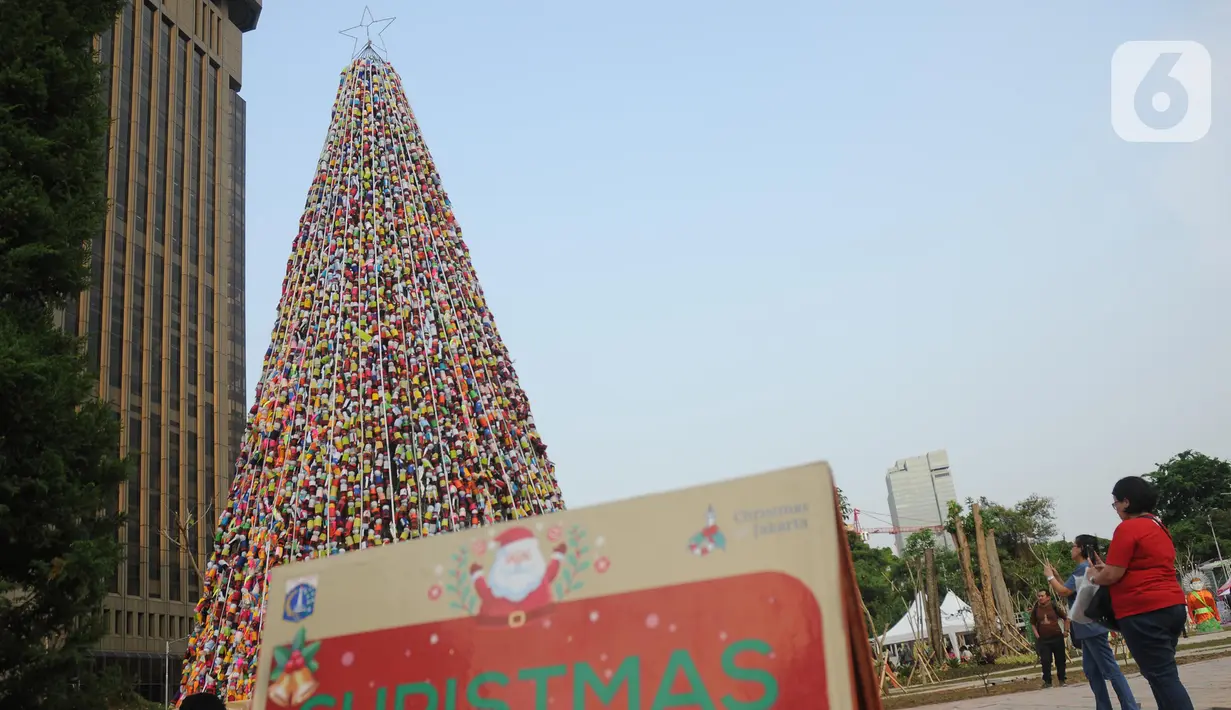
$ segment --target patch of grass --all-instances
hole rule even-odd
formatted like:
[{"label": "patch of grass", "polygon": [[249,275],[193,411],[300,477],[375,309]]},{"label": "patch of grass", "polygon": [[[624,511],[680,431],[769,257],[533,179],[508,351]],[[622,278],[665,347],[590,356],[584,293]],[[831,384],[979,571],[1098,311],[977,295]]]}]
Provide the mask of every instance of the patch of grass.
[{"label": "patch of grass", "polygon": [[1039,681],[1018,681],[1000,683],[986,687],[965,687],[935,692],[893,696],[882,698],[882,707],[886,710],[894,710],[931,704],[952,702],[969,699],[1003,695],[1037,689],[1039,685]]},{"label": "patch of grass", "polygon": [[1022,668],[1028,668],[1038,665],[1037,658],[1030,662],[1023,662],[1019,661],[1003,665],[999,661],[994,664],[981,666],[972,664],[964,664],[955,668],[947,668],[938,672],[942,683],[950,681],[975,679],[987,674],[995,674]]},{"label": "patch of grass", "polygon": [[995,665],[1009,667],[1033,665],[1038,663],[1038,658],[1037,654],[1019,654],[1000,657],[995,660]]},{"label": "patch of grass", "polygon": [[[895,710],[970,699],[1004,695],[1037,690],[1041,687],[1041,677],[1034,677],[1029,679],[1007,680],[990,680],[987,686],[979,686],[954,688],[932,692],[920,692],[904,695],[892,695],[882,698],[882,707],[886,710]],[[1177,665],[1181,665],[1231,656],[1231,647],[1220,651],[1177,658]],[[1067,683],[1085,685],[1087,680],[1083,672],[1077,669],[1072,669],[1067,674]],[[1122,668],[1126,674],[1136,672],[1138,667],[1132,661]]]}]

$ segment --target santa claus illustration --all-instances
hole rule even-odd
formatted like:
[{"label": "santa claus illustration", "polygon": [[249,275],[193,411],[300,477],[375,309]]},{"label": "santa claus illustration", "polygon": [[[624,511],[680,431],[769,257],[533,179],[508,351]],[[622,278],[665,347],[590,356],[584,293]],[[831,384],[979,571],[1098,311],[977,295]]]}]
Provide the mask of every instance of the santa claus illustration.
[{"label": "santa claus illustration", "polygon": [[559,573],[561,563],[567,550],[565,543],[553,547],[550,562],[545,559],[533,532],[522,526],[503,531],[493,542],[496,547],[495,558],[486,573],[481,564],[473,564],[470,569],[475,590],[482,602],[477,617],[480,624],[509,628],[522,627],[526,622],[545,615],[553,603],[551,585]]}]

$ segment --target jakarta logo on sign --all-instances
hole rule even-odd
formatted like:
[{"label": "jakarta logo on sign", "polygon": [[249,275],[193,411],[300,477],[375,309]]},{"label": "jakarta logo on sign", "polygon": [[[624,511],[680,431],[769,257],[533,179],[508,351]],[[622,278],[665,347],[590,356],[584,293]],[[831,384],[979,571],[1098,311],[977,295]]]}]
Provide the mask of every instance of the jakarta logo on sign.
[{"label": "jakarta logo on sign", "polygon": [[314,613],[315,608],[317,577],[291,579],[287,583],[287,591],[283,607],[283,619],[292,622],[302,621]]}]

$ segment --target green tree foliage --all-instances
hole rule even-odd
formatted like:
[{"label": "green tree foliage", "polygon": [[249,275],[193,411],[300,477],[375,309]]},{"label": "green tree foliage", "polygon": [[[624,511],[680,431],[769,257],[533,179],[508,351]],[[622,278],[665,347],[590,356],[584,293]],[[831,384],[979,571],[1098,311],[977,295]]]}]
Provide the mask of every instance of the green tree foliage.
[{"label": "green tree foliage", "polygon": [[122,0],[0,0],[0,223],[0,551],[0,707],[43,709],[99,707],[99,678],[90,674],[86,655],[102,635],[100,612],[108,578],[118,567],[118,485],[127,469],[117,458],[118,425],[111,411],[95,399],[96,382],[86,369],[79,343],[56,327],[52,309],[78,293],[88,281],[90,241],[102,232],[106,210],[105,166],[106,111],[100,100],[100,71],[92,51],[93,37],[112,25]]},{"label": "green tree foliage", "polygon": [[835,488],[839,502],[839,508],[843,521],[850,521],[853,510],[847,498],[841,488],[835,486]]},{"label": "green tree foliage", "polygon": [[1222,544],[1224,559],[1231,556],[1231,462],[1189,450],[1176,455],[1144,476],[1157,486],[1159,497],[1157,512],[1166,523],[1174,538],[1179,555],[1198,564],[1216,558],[1215,533]]},{"label": "green tree foliage", "polygon": [[[872,618],[875,629],[869,629],[869,634],[880,634],[904,615],[917,592],[922,592],[923,578],[924,549],[934,545],[934,537],[925,531],[912,535],[907,541],[905,554],[899,558],[890,548],[875,548],[870,546],[857,534],[848,532],[848,539],[855,565],[855,571],[863,602]],[[960,566],[956,553],[942,548],[934,550],[939,586],[942,595],[951,590],[964,599]],[[916,589],[916,573],[920,589]]]},{"label": "green tree foliage", "polygon": [[[1032,495],[1010,506],[1005,506],[984,498],[979,500],[984,528],[993,531],[997,551],[1009,593],[1023,605],[1031,600],[1035,592],[1045,587],[1045,578],[1040,560],[1050,560],[1059,572],[1067,576],[1074,565],[1071,561],[1068,543],[1054,540],[1057,533],[1054,515],[1054,499],[1045,496]],[[965,507],[954,502],[950,504],[951,518],[960,522],[971,545],[971,561],[976,581],[980,578],[980,570],[974,546],[975,525],[970,507],[974,500],[968,499]],[[950,532],[956,529],[950,524]]]},{"label": "green tree foliage", "polygon": [[[1031,495],[1010,507],[1003,506],[984,498],[979,499],[984,528],[994,530],[998,548],[1010,552],[1013,556],[1030,555],[1030,546],[1039,542],[1054,539],[1058,531],[1054,522],[1055,510],[1054,499],[1045,496]],[[967,514],[968,534],[974,534],[973,517]]]},{"label": "green tree foliage", "polygon": [[902,560],[895,556],[890,548],[871,548],[858,534],[849,531],[848,540],[854,562],[856,578],[860,588],[862,599],[875,627],[869,630],[869,635],[880,635],[888,625],[893,625],[906,611],[911,598],[903,596],[905,588],[893,586],[906,580],[907,576]]},{"label": "green tree foliage", "polygon": [[932,548],[938,584],[942,600],[947,591],[952,591],[964,600],[966,596],[958,552],[937,544],[935,535],[927,531],[918,531],[910,535],[906,540],[902,557],[905,561],[922,569],[925,559],[925,551]]}]

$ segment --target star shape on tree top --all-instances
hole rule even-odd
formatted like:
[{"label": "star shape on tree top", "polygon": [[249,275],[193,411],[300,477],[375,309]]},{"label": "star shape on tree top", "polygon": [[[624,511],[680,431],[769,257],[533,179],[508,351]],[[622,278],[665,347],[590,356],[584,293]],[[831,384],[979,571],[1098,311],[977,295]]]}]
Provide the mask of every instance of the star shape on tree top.
[{"label": "star shape on tree top", "polygon": [[[341,31],[341,35],[354,39],[352,58],[357,56],[368,48],[377,49],[387,54],[387,49],[384,44],[382,34],[396,19],[392,17],[380,19],[374,19],[369,7],[365,6],[360,24]],[[359,47],[362,40],[363,46]]]}]

